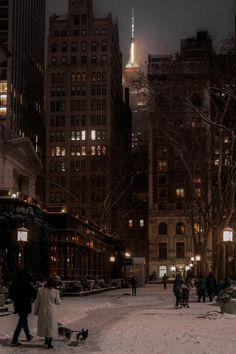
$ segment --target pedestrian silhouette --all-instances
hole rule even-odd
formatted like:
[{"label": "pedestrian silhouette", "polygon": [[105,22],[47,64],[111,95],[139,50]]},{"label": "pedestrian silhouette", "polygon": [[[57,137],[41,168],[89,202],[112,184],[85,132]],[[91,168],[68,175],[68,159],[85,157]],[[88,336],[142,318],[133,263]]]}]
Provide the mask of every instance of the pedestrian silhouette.
[{"label": "pedestrian silhouette", "polygon": [[36,295],[36,291],[31,283],[31,275],[25,270],[23,269],[18,271],[17,280],[13,281],[9,288],[9,298],[12,299],[14,307],[14,312],[19,315],[19,320],[12,339],[12,345],[17,346],[22,345],[18,340],[20,334],[22,329],[24,330],[26,337],[27,341],[29,341],[33,338],[30,332],[28,325],[28,316],[32,309],[31,303],[35,300]]}]

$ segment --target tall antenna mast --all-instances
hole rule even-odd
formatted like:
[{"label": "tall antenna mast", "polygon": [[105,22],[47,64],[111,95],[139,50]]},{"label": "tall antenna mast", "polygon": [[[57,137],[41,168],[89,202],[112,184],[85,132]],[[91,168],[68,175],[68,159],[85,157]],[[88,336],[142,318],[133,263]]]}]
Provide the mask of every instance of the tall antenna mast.
[{"label": "tall antenna mast", "polygon": [[131,27],[131,35],[132,41],[134,38],[134,20],[135,22],[134,13],[134,8],[132,8],[132,12]]}]

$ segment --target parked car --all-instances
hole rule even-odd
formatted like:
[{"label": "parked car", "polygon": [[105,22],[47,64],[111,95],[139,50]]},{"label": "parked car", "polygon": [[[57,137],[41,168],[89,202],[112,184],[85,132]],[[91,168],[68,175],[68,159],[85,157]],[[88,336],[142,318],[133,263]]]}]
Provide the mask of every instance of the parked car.
[{"label": "parked car", "polygon": [[77,296],[79,295],[82,290],[83,292],[83,287],[81,283],[81,281],[62,281],[61,288],[61,296]]}]

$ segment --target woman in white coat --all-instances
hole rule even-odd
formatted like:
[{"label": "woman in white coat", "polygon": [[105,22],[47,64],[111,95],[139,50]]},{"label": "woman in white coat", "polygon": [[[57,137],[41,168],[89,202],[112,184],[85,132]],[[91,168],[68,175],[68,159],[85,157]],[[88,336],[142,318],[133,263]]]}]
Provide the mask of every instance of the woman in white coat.
[{"label": "woman in white coat", "polygon": [[39,288],[35,304],[34,313],[36,315],[38,315],[38,323],[37,332],[38,336],[45,337],[45,341],[44,344],[48,346],[48,350],[49,349],[53,348],[52,343],[52,338],[57,336],[58,326],[56,316],[56,312],[55,305],[60,305],[61,301],[59,295],[59,290],[56,289],[56,280],[52,278],[49,278],[43,288]]}]

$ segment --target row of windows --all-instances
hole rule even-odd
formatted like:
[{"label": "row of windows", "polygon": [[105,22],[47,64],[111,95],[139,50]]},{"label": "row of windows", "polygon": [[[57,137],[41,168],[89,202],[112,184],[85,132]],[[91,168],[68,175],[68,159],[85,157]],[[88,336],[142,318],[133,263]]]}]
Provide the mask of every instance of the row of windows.
[{"label": "row of windows", "polygon": [[[69,35],[67,34],[71,35],[71,32],[67,33],[69,32],[66,30],[62,30],[60,31],[55,29],[53,33],[54,37],[65,37]],[[94,28],[93,30],[93,34],[96,35],[107,35],[107,29],[105,28]],[[87,16],[86,18],[86,23],[83,21],[82,20],[82,16],[86,16],[87,15],[81,15],[81,22],[79,19],[79,15],[76,15],[75,14],[74,25],[77,26],[81,24],[84,25],[87,23]],[[76,36],[80,36],[78,35],[85,36],[87,35],[87,30],[82,28],[81,30],[77,29],[74,29],[73,34]],[[75,17],[77,16],[77,18]]]},{"label": "row of windows", "polygon": [[[59,43],[52,43],[51,46],[51,52],[54,53],[58,52],[59,51],[64,53],[69,51],[69,48],[71,52],[77,52],[79,47],[79,44],[76,42],[72,42],[69,46],[69,44],[64,42],[59,45],[57,44]],[[101,51],[106,51],[108,47],[107,41],[103,41],[100,43],[96,41],[93,41],[90,45],[90,50],[92,51],[96,51],[99,49],[103,50]],[[89,44],[86,42],[84,41],[80,43],[80,50],[83,51],[87,51],[89,47]]]},{"label": "row of windows", "polygon": [[[168,198],[168,189],[166,188],[159,188],[157,191],[158,197],[160,200],[164,200]],[[176,197],[179,198],[184,198],[185,196],[185,189],[183,188],[176,188],[175,193]],[[197,188],[196,191],[201,191],[200,188]]]},{"label": "row of windows", "polygon": [[[86,96],[86,85],[80,85],[74,86],[75,85],[71,86],[71,93],[70,91],[71,96]],[[95,84],[91,86],[91,95],[106,95],[107,91],[106,89],[106,85],[104,83],[103,85],[99,84],[95,85]],[[51,96],[54,97],[66,96],[66,86],[55,86],[51,87]]]},{"label": "row of windows", "polygon": [[[177,259],[184,259],[185,257],[185,246],[184,242],[176,242],[175,257]],[[159,248],[158,246],[159,259],[167,259],[168,257],[167,247],[167,243],[165,242],[161,242],[158,244]]]},{"label": "row of windows", "polygon": [[[62,101],[51,101],[50,104],[50,110],[52,113],[55,112],[62,112],[66,111],[66,101],[64,100],[60,100]],[[71,105],[70,110],[73,111],[86,111],[86,100],[71,100]],[[106,110],[106,101],[105,99],[99,100],[92,99],[91,102],[91,110],[95,111],[96,110]]]},{"label": "row of windows", "polygon": [[[86,172],[86,161],[84,160],[73,160],[71,161],[70,162],[70,172],[71,174],[75,174],[79,172]],[[96,159],[91,160],[91,171],[94,172],[105,172],[106,170],[106,161],[102,159],[98,159],[94,158]],[[61,176],[59,176],[54,178],[54,180],[50,182],[53,186],[59,186],[65,187],[65,177]],[[72,181],[75,185],[78,181],[78,179],[82,176],[74,176]],[[54,166],[56,164],[52,163],[53,167]]]},{"label": "row of windows", "polygon": [[[158,227],[158,234],[161,235],[167,235],[168,233],[168,228],[166,223],[165,222],[161,222]],[[185,224],[182,222],[178,222],[176,225],[176,230],[175,228],[176,234],[177,235],[185,235]]]},{"label": "row of windows", "polygon": [[[85,156],[89,154],[89,155],[96,156],[105,156],[107,152],[107,150],[106,146],[102,145],[92,145],[90,148],[90,149],[84,145],[75,145],[70,147],[70,155],[73,156]],[[57,146],[53,146],[52,148],[51,146],[50,155],[52,157],[64,157],[66,154],[66,149],[65,147]]]},{"label": "row of windows", "polygon": [[[135,224],[134,220],[130,219],[128,221],[128,227],[131,228],[135,226]],[[141,219],[139,221],[139,227],[143,228],[144,226],[144,221],[145,220]]]},{"label": "row of windows", "polygon": [[85,55],[80,56],[80,60],[79,61],[77,56],[71,56],[70,59],[66,56],[62,56],[59,58],[55,57],[51,57],[50,61],[53,65],[61,63],[62,64],[85,64],[89,64],[87,63],[94,64],[100,63],[104,64],[108,62],[108,58],[107,55],[102,55],[98,58],[96,55],[92,55],[90,58],[90,62],[88,61],[88,57]]},{"label": "row of windows", "polygon": [[[86,116],[84,115],[72,115],[71,117],[71,121],[70,123],[72,127],[86,126]],[[99,125],[97,126],[106,125],[106,115],[102,114],[103,115],[100,114],[96,115],[91,115],[91,124],[92,126]],[[65,116],[51,116],[50,121],[51,128],[52,127],[64,127],[65,125]],[[58,140],[56,141],[61,141],[59,140]]]},{"label": "row of windows", "polygon": [[[106,139],[106,131],[104,130],[91,130],[90,135],[90,139],[93,141],[105,141]],[[72,130],[71,133],[70,140],[73,141],[85,141],[86,139],[87,133],[86,135],[86,130]],[[65,132],[63,131],[51,131],[50,134],[50,141],[53,142],[65,141]]]},{"label": "row of windows", "polygon": [[[71,75],[71,82],[74,83],[86,82],[87,78],[86,72],[73,72]],[[100,81],[106,82],[107,77],[107,73],[104,71],[100,72],[100,71],[96,72],[92,72],[91,75],[91,82],[102,82]],[[66,74],[64,73],[52,73],[51,76],[51,84],[61,83],[65,83],[66,81]]]}]

